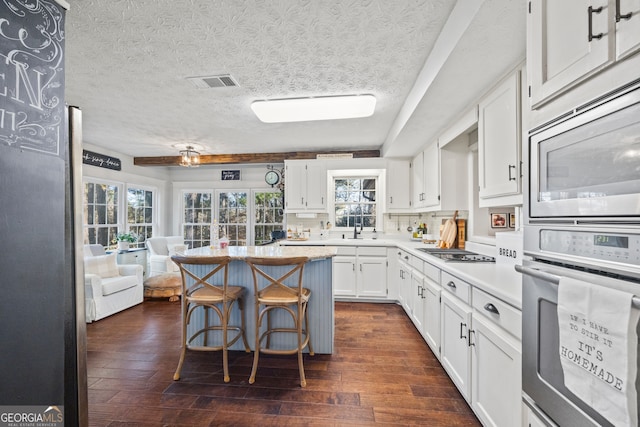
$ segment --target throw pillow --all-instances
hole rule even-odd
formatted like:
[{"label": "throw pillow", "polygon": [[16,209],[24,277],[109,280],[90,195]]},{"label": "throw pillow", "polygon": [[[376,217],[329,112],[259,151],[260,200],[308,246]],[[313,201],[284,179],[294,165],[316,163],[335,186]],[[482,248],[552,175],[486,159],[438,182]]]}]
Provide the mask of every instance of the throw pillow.
[{"label": "throw pillow", "polygon": [[91,274],[95,274],[103,278],[115,277],[119,275],[116,259],[116,253],[98,256],[86,257],[84,258],[85,273]]},{"label": "throw pillow", "polygon": [[189,247],[185,244],[168,244],[167,246],[168,248],[169,256],[172,256],[178,254],[184,254],[184,253],[188,248]]}]

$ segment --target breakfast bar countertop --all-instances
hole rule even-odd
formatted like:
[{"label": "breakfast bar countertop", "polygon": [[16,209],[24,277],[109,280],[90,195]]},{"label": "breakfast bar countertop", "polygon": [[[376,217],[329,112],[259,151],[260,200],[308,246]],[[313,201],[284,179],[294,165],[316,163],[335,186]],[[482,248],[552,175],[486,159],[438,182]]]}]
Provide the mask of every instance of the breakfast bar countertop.
[{"label": "breakfast bar countertop", "polygon": [[184,255],[187,256],[230,256],[232,260],[243,260],[248,257],[267,257],[272,258],[292,257],[307,256],[310,260],[319,259],[330,258],[336,255],[337,251],[337,247],[327,246],[290,246],[266,245],[264,246],[230,246],[224,249],[213,249],[209,246],[191,249],[187,250]]}]

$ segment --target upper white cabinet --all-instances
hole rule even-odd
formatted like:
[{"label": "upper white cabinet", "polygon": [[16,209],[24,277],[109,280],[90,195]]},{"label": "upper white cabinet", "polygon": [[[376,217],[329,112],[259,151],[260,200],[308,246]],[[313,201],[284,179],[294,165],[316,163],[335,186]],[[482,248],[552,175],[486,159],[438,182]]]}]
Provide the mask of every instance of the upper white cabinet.
[{"label": "upper white cabinet", "polygon": [[[513,204],[514,200],[499,200],[506,196],[521,195],[521,121],[520,70],[511,75],[479,102],[478,143],[479,162],[478,166],[479,180],[479,207]],[[515,202],[522,203],[521,199]]]},{"label": "upper white cabinet", "polygon": [[530,0],[529,5],[528,28],[528,61],[530,73],[531,95],[531,102],[534,107],[580,82],[612,63],[628,56],[640,48],[640,0]]},{"label": "upper white cabinet", "polygon": [[292,212],[308,211],[317,212],[325,212],[327,208],[327,176],[326,163],[322,160],[285,160],[285,212]]},{"label": "upper white cabinet", "polygon": [[387,160],[386,184],[386,204],[385,208],[387,212],[405,212],[411,209],[411,163],[407,160]]},{"label": "upper white cabinet", "polygon": [[434,142],[414,158],[412,164],[412,178],[414,210],[423,211],[429,211],[467,209],[468,204],[467,191],[467,172],[466,157],[468,149],[468,134],[463,134],[443,147],[439,141]]}]

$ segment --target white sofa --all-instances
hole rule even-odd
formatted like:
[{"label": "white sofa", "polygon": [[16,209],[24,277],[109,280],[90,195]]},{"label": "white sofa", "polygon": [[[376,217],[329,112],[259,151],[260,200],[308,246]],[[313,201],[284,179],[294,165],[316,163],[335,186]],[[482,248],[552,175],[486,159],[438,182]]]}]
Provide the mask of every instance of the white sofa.
[{"label": "white sofa", "polygon": [[178,266],[171,260],[171,256],[178,252],[186,250],[187,248],[184,242],[183,236],[167,236],[165,237],[154,237],[146,239],[146,244],[149,254],[149,265],[150,271],[149,276],[152,276],[165,273],[179,272]]},{"label": "white sofa", "polygon": [[[94,256],[90,255],[84,257],[85,279],[85,314],[87,323],[99,320],[143,302],[143,268],[140,264],[122,265],[116,265],[116,253]],[[85,254],[92,252],[85,247]]]}]

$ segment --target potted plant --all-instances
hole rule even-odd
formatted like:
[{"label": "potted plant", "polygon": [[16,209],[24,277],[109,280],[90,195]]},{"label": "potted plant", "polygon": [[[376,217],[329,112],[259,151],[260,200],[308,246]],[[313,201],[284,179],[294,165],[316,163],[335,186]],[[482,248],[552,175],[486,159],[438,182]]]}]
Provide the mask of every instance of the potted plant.
[{"label": "potted plant", "polygon": [[130,243],[134,243],[138,240],[134,233],[118,233],[113,243],[117,243],[117,249],[120,251],[125,251],[129,250]]}]

